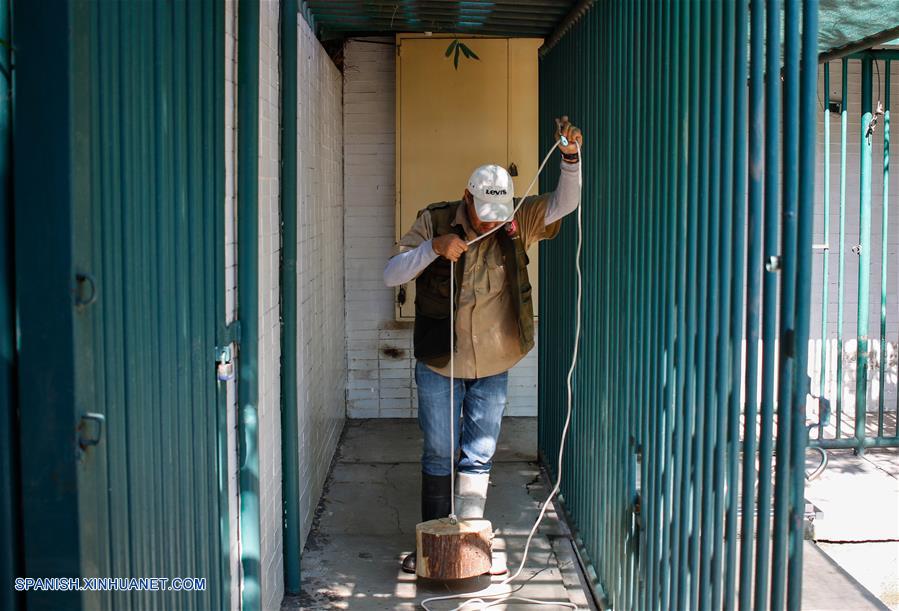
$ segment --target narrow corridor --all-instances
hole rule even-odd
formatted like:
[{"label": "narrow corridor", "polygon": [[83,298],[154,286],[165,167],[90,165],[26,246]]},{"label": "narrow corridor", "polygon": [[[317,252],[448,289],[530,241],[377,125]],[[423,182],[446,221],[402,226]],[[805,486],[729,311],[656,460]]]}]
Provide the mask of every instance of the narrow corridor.
[{"label": "narrow corridor", "polygon": [[[486,577],[460,582],[451,588],[448,584],[429,581],[426,585],[400,570],[400,558],[414,548],[414,528],[419,519],[419,455],[421,444],[417,422],[411,419],[348,420],[302,559],[303,595],[286,599],[282,611],[304,609],[401,610],[419,609],[418,603],[426,596],[479,590],[490,583]],[[508,550],[508,566],[513,573],[520,561],[523,545],[547,491],[536,464],[536,418],[506,418],[492,474],[486,512],[496,532],[494,550]],[[582,609],[589,609],[566,527],[551,510],[533,541],[528,563],[517,583],[523,585],[516,595],[547,601],[572,601]],[[449,601],[432,605],[436,609],[451,609],[462,601]],[[496,609],[548,608],[534,605],[509,604]],[[493,577],[496,583],[504,577]]]}]

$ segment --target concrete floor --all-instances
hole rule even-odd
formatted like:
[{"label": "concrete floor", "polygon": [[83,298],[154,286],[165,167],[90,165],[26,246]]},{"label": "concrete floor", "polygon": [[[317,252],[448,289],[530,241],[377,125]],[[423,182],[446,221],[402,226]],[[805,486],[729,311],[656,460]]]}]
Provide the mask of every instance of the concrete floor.
[{"label": "concrete floor", "polygon": [[[899,611],[899,449],[871,449],[862,456],[855,456],[851,450],[829,451],[828,466],[820,477],[809,483],[806,488],[806,499],[817,507],[818,515],[814,521],[814,537],[819,549],[885,604],[887,608]],[[809,452],[810,461],[814,454]]]},{"label": "concrete floor", "polygon": [[[415,420],[350,420],[347,425],[302,558],[302,596],[286,598],[281,611],[332,609],[371,610],[413,610],[427,596],[479,590],[491,582],[484,577],[453,585],[422,581],[400,571],[399,560],[414,548],[414,528],[419,519],[419,469],[420,435]],[[899,609],[899,451],[870,451],[863,457],[854,457],[851,452],[831,452],[829,469],[808,486],[807,498],[820,509],[815,525],[818,543],[806,542],[804,557],[803,610]],[[538,476],[536,461],[536,419],[507,417],[504,422],[489,493],[487,515],[496,530],[495,549],[508,551],[510,569],[516,569],[523,544],[547,490]],[[550,511],[535,538],[518,594],[534,599],[572,601],[582,609],[591,609],[576,558],[572,554],[568,529]],[[557,607],[511,604],[496,609],[544,609]],[[459,601],[432,605],[436,610],[452,609]]]},{"label": "concrete floor", "polygon": [[[454,585],[420,581],[400,570],[400,559],[414,548],[414,528],[420,517],[420,435],[415,420],[355,420],[348,423],[319,511],[319,517],[302,555],[302,596],[286,599],[281,609],[417,610],[419,601],[428,596],[479,590],[491,583],[487,576]],[[492,474],[486,514],[496,530],[495,549],[507,551],[510,569],[519,565],[523,545],[547,491],[539,478],[536,463],[536,419],[506,418]],[[565,528],[554,513],[547,514],[543,526],[533,541],[527,565],[518,582],[525,585],[515,594],[544,601],[572,601],[582,609],[590,608],[578,577],[576,560],[569,550]],[[545,609],[553,607],[511,604],[496,609]],[[434,603],[433,609],[451,609],[461,601]]]}]

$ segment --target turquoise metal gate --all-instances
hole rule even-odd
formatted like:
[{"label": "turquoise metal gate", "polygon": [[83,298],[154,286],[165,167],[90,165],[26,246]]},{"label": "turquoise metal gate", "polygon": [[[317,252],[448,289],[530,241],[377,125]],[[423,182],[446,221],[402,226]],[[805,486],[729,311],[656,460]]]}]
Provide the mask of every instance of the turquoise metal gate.
[{"label": "turquoise metal gate", "polygon": [[[798,609],[801,595],[804,474],[811,245],[814,186],[817,2],[755,2],[719,2],[662,0],[650,2],[598,2],[542,60],[540,103],[543,125],[568,112],[587,133],[584,204],[584,320],[569,448],[562,469],[562,496],[606,605],[619,609]],[[566,358],[573,348],[575,227],[567,224],[560,239],[543,246],[541,273],[540,449],[547,467],[553,470],[564,418]],[[545,133],[541,149],[552,144]]]},{"label": "turquoise metal gate", "polygon": [[[888,319],[894,324],[896,305],[888,289],[897,270],[889,267],[890,199],[890,127],[891,71],[899,55],[897,51],[867,51],[836,62],[824,62],[822,88],[824,147],[821,242],[815,246],[820,255],[820,343],[817,348],[818,392],[829,399],[834,409],[832,427],[819,426],[813,444],[823,448],[853,448],[860,453],[870,447],[899,447],[899,391],[890,400],[886,400],[887,382],[896,366],[898,342],[888,324]],[[858,153],[850,156],[854,163],[857,158],[857,192],[847,193],[848,178],[855,174],[847,162],[847,150],[857,148]],[[839,118],[839,155],[835,161],[831,149],[831,120]],[[879,244],[872,240],[872,212],[880,211]],[[849,99],[850,75],[860,75],[859,97]],[[839,67],[834,75],[840,81],[840,96],[831,99],[831,69]],[[832,252],[837,257],[836,290],[831,291],[830,270]],[[846,309],[847,297],[850,305],[849,316],[855,315],[855,333],[850,337]],[[870,328],[871,304],[877,304],[877,331]],[[849,114],[861,118],[850,137]],[[828,324],[831,306],[836,306],[835,328]],[[858,283],[854,296],[847,288],[850,278]],[[851,229],[846,224],[850,214],[859,220]],[[880,198],[875,198],[874,186],[880,187]],[[875,144],[880,144],[880,156],[875,156]],[[872,287],[872,277],[879,290],[876,295]],[[831,216],[838,216],[838,223],[831,223]],[[833,173],[831,165],[837,166],[839,172]],[[855,371],[847,371],[850,367],[854,361]]]},{"label": "turquoise metal gate", "polygon": [[16,4],[18,97],[17,130],[24,144],[16,149],[17,274],[21,328],[20,368],[25,574],[32,577],[200,578],[199,591],[174,591],[170,580],[165,591],[32,591],[27,594],[27,609],[224,609],[230,606],[225,392],[216,378],[216,346],[230,341],[224,328],[224,19],[222,2],[199,0],[188,2],[66,2],[50,10],[36,2]]}]

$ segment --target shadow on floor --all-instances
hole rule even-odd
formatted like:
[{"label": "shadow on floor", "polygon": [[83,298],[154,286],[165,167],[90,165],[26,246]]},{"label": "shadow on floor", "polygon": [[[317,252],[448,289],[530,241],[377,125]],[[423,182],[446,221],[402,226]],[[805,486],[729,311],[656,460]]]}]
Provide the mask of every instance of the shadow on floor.
[{"label": "shadow on floor", "polygon": [[[420,436],[415,420],[350,420],[318,511],[318,516],[302,556],[302,595],[285,599],[282,609],[418,610],[421,599],[456,592],[473,592],[490,584],[489,576],[450,584],[420,580],[400,570],[400,559],[414,548],[414,530],[420,516]],[[496,532],[494,549],[507,552],[509,568],[514,571],[520,562],[524,542],[548,490],[541,481],[536,462],[536,420],[532,418],[506,418],[492,473],[486,513]],[[517,583],[524,584],[515,594],[544,601],[571,601],[587,609],[585,594],[573,574],[575,559],[570,554],[556,553],[553,543],[566,532],[554,512],[547,514],[543,526],[533,540],[527,564]],[[433,609],[450,609],[462,601],[434,602]],[[506,609],[552,608],[509,604]]]}]

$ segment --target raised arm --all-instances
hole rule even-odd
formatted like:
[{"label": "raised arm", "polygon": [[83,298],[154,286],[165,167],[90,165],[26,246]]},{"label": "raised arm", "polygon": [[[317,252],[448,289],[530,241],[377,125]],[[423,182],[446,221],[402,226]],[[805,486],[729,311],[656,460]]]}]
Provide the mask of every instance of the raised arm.
[{"label": "raised arm", "polygon": [[545,223],[549,225],[576,210],[581,198],[581,188],[579,184],[578,177],[580,162],[570,163],[563,160],[561,164],[561,171],[556,190],[552,193],[545,211]]},{"label": "raised arm", "polygon": [[579,177],[581,169],[580,164],[580,149],[583,145],[583,135],[580,129],[571,124],[567,116],[563,116],[555,121],[557,128],[555,136],[559,144],[559,149],[562,155],[561,170],[558,184],[547,205],[545,215],[545,223],[549,225],[577,209],[580,202],[581,190]]}]

